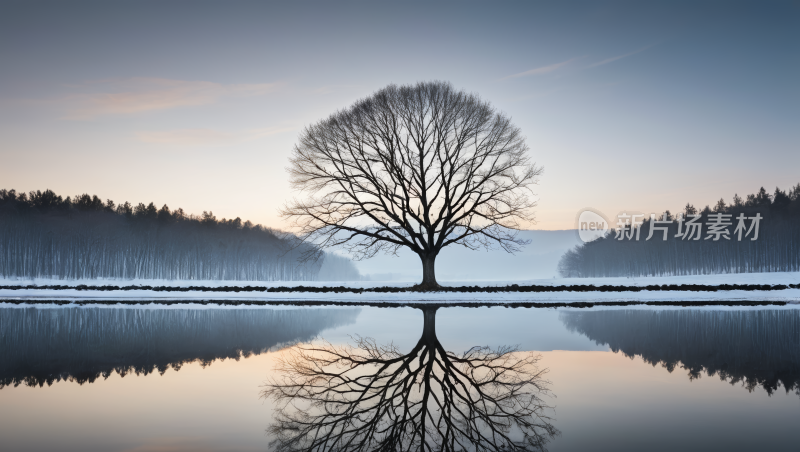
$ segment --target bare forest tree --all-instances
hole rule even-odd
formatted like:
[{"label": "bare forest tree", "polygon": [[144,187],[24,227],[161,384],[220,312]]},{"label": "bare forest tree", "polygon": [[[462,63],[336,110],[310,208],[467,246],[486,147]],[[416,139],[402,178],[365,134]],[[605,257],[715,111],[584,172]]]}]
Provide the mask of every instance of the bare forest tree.
[{"label": "bare forest tree", "polygon": [[372,257],[380,251],[393,253],[406,246],[420,257],[423,270],[422,289],[439,288],[435,275],[435,259],[444,247],[456,244],[472,249],[497,247],[513,253],[527,242],[517,238],[516,231],[533,220],[531,190],[542,170],[530,161],[529,150],[520,131],[509,118],[475,95],[456,90],[447,82],[427,82],[409,86],[391,85],[305,129],[293,151],[289,171],[293,188],[309,193],[308,199],[291,201],[282,211],[283,216],[292,220],[303,238],[322,247],[343,247],[359,259]]},{"label": "bare forest tree", "polygon": [[[684,218],[697,214],[701,224],[709,224],[712,215],[726,214],[732,223],[727,230],[730,234],[719,240],[708,240],[708,227],[702,229],[704,239],[688,240],[680,235],[678,222],[674,221],[667,226],[666,241],[658,228],[654,240],[619,240],[614,228],[605,235],[566,252],[557,266],[561,277],[594,277],[696,275],[734,273],[779,272],[800,272],[800,184],[787,191],[776,188],[772,196],[762,187],[759,191],[744,198],[734,195],[731,205],[720,199],[713,208],[707,206],[701,210],[688,203],[678,216]],[[754,233],[740,241],[735,232],[736,218],[741,215],[751,218],[760,217],[758,239]],[[651,220],[646,219],[640,227],[641,237],[649,237],[654,226]],[[674,217],[668,210],[665,214],[668,221]]]},{"label": "bare forest tree", "polygon": [[293,236],[239,219],[219,220],[210,212],[203,212],[202,216],[187,215],[182,209],[171,211],[165,204],[161,209],[141,203],[134,207],[127,203],[116,205],[111,199],[103,203],[97,196],[81,195],[64,199],[50,190],[18,194],[15,190],[0,189],[0,277],[77,279],[113,278],[134,279],[211,280],[315,280],[321,277],[327,280],[351,280],[361,278],[351,260],[327,253],[319,262],[303,262],[301,258],[308,245],[295,246],[298,240]]},{"label": "bare forest tree", "polygon": [[280,377],[271,380],[261,396],[273,398],[278,404],[275,423],[269,429],[275,449],[280,452],[297,451],[453,451],[470,450],[493,451],[521,451],[544,450],[546,443],[559,433],[548,414],[549,409],[540,396],[549,393],[544,369],[537,368],[538,355],[505,347],[494,350],[487,347],[474,347],[460,355],[445,350],[438,340],[435,329],[436,306],[424,307],[424,323],[422,337],[409,353],[402,353],[393,344],[379,345],[370,338],[356,338],[356,346],[337,347],[327,343],[298,345],[286,351],[278,366]]}]

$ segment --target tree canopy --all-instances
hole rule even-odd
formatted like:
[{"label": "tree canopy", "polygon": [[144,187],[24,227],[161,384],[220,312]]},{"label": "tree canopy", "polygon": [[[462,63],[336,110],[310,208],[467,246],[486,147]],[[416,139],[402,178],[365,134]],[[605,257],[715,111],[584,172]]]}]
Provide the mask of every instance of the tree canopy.
[{"label": "tree canopy", "polygon": [[436,81],[407,86],[390,85],[319,122],[304,129],[293,151],[288,169],[293,187],[308,194],[308,198],[291,202],[282,210],[283,216],[291,220],[303,238],[323,247],[344,247],[357,258],[370,258],[380,251],[393,253],[404,246],[420,256],[423,268],[422,288],[438,288],[434,268],[436,256],[448,245],[460,245],[471,249],[498,247],[509,252],[517,251],[525,242],[517,238],[516,231],[534,220],[532,209],[535,205],[531,190],[542,170],[532,162],[522,133],[508,118],[476,95],[457,90],[449,83]]}]

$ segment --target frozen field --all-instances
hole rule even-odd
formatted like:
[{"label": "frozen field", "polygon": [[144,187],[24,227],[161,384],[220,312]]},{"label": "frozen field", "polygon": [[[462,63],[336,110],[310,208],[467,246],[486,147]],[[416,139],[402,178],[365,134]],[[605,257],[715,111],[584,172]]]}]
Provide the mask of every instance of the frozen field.
[{"label": "frozen field", "polygon": [[[146,290],[122,291],[65,290],[12,290],[0,288],[0,299],[51,300],[240,300],[287,301],[388,302],[433,302],[437,303],[460,302],[567,302],[654,301],[780,301],[800,304],[800,289],[792,289],[769,291],[728,291],[706,292],[674,291],[608,292],[498,293],[347,293],[327,293],[205,292],[199,291],[177,292],[161,292]],[[585,278],[502,281],[440,281],[445,286],[505,286],[510,284],[551,286],[560,285],[606,285],[639,286],[671,284],[699,284],[708,285],[731,284],[796,284],[800,282],[800,273],[753,273],[745,274],[705,275],[640,278]],[[302,282],[222,281],[120,280],[76,280],[70,281],[47,279],[0,279],[0,286],[15,285],[109,285],[185,286],[263,286],[270,287],[287,286],[408,287],[416,282],[380,281],[328,282],[324,281]]]}]

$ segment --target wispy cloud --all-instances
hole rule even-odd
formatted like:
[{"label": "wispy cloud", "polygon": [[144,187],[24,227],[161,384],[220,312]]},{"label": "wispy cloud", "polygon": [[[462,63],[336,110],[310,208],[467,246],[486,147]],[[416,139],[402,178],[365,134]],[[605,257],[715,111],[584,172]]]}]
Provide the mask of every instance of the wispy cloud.
[{"label": "wispy cloud", "polygon": [[138,137],[142,142],[183,146],[212,145],[228,144],[237,139],[236,135],[230,133],[217,130],[198,128],[200,129],[182,129],[166,131],[159,131],[139,132]]},{"label": "wispy cloud", "polygon": [[573,58],[562,62],[549,65],[533,69],[501,78],[500,80],[504,80],[522,77],[537,75],[541,75],[553,72],[575,61],[580,58]]},{"label": "wispy cloud", "polygon": [[169,130],[165,131],[145,131],[137,134],[138,140],[148,143],[188,147],[230,145],[250,141],[288,131],[295,130],[293,126],[284,126],[280,127],[270,127],[233,132],[202,128]]},{"label": "wispy cloud", "polygon": [[83,92],[67,96],[57,101],[66,105],[66,113],[62,118],[71,120],[89,119],[101,116],[134,114],[143,112],[209,104],[226,97],[246,97],[266,95],[278,89],[278,83],[256,84],[222,84],[205,81],[192,81],[152,78],[131,78],[126,79],[98,81],[79,86]]},{"label": "wispy cloud", "polygon": [[347,92],[355,90],[361,88],[361,85],[353,84],[341,84],[337,85],[327,85],[321,86],[310,91],[313,94],[329,94],[339,92]]},{"label": "wispy cloud", "polygon": [[648,46],[632,52],[617,56],[605,59],[596,63],[591,64],[586,68],[592,68],[604,65],[624,58],[637,54],[653,46]]},{"label": "wispy cloud", "polygon": [[197,438],[172,437],[145,439],[142,444],[137,445],[132,448],[125,449],[123,452],[207,452],[219,449],[209,445],[210,441],[206,438],[201,437]]},{"label": "wispy cloud", "polygon": [[[536,68],[501,78],[500,80],[506,80],[516,78],[548,74],[559,70],[584,57],[576,57],[568,60],[553,64]],[[640,53],[654,46],[652,45],[641,48],[635,51],[605,59],[595,63],[590,64],[586,66],[579,67],[578,70],[589,69],[607,64]]]}]

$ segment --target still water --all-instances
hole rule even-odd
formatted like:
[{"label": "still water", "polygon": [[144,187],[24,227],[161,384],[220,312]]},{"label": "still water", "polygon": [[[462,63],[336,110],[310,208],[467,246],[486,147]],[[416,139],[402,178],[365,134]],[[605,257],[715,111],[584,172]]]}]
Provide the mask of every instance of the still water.
[{"label": "still water", "polygon": [[601,450],[800,450],[800,309],[787,307],[706,309],[529,309],[440,307],[436,309],[354,307],[350,308],[200,309],[162,308],[28,308],[0,308],[0,449],[10,451],[175,451],[370,450],[419,450],[424,443],[438,450],[531,450],[571,451]]}]

